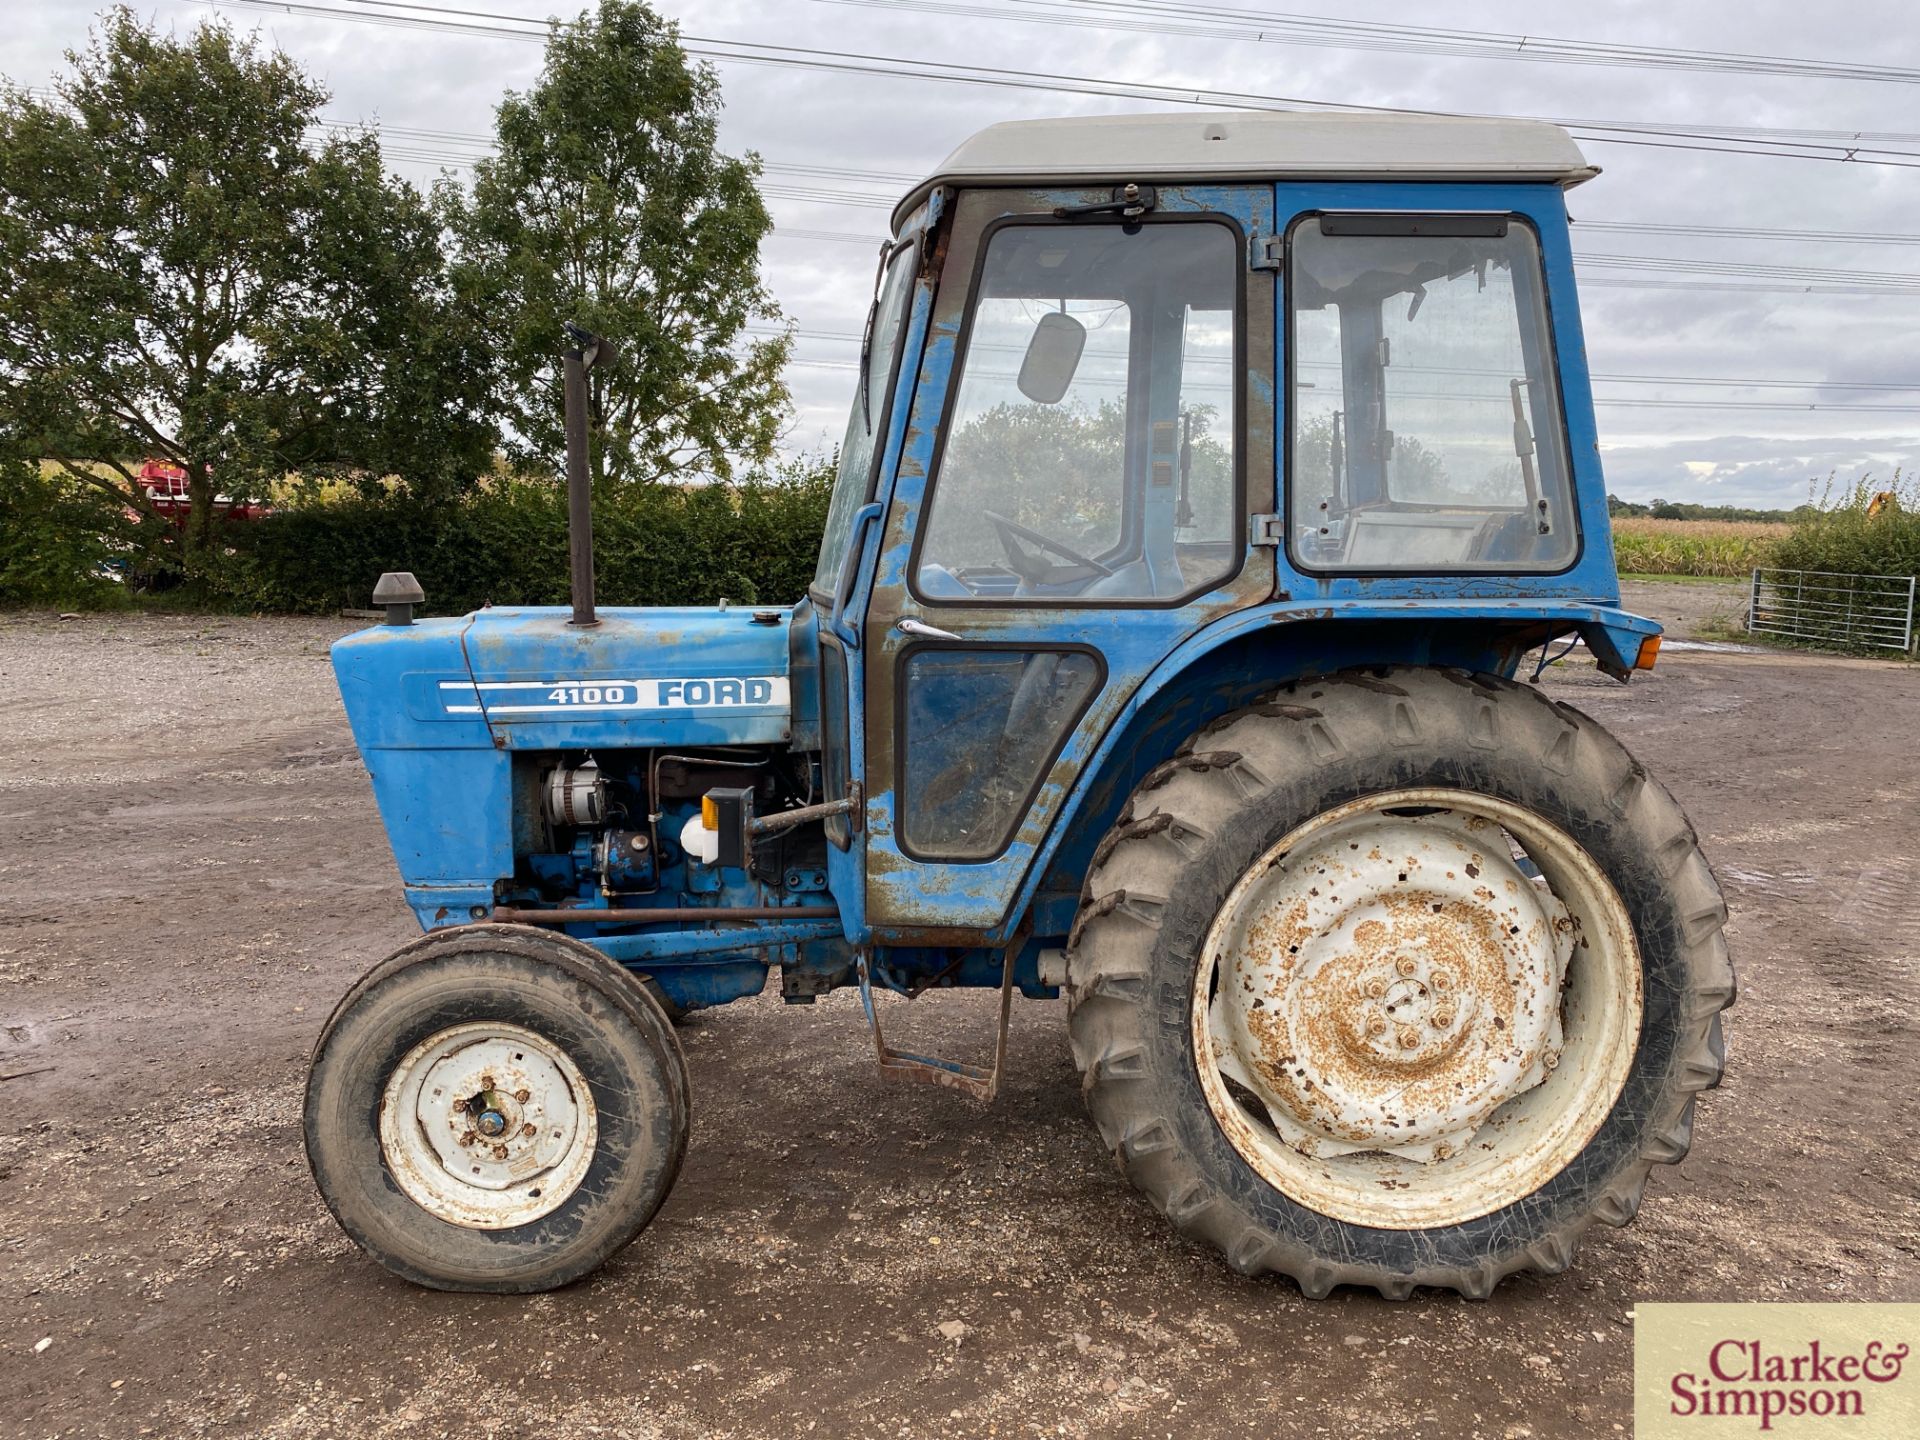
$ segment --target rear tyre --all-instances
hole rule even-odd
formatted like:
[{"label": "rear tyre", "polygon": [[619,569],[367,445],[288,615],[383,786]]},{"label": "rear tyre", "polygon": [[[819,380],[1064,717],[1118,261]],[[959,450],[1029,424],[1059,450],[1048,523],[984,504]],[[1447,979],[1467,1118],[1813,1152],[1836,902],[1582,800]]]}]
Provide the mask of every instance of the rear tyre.
[{"label": "rear tyre", "polygon": [[304,1116],[306,1146],[316,1185],[341,1227],[377,1262],[413,1283],[446,1290],[524,1294],[565,1285],[599,1266],[650,1222],[677,1177],[688,1135],[688,1086],[684,1062],[666,1016],[641,982],[582,943],[523,927],[475,926],[429,934],[375,967],[341,1000],[313,1052]]},{"label": "rear tyre", "polygon": [[1284,1272],[1314,1298],[1345,1282],[1400,1299],[1422,1284],[1482,1297],[1516,1270],[1561,1271],[1592,1221],[1624,1226],[1636,1214],[1651,1165],[1680,1161],[1689,1147],[1695,1094],[1718,1083],[1724,1063],[1718,1013],[1734,999],[1720,891],[1677,804],[1599,725],[1519,684],[1463,672],[1402,668],[1305,681],[1211,724],[1145,779],[1094,858],[1069,952],[1070,1039],[1093,1120],[1124,1173],[1183,1233],[1217,1247],[1240,1272]]}]

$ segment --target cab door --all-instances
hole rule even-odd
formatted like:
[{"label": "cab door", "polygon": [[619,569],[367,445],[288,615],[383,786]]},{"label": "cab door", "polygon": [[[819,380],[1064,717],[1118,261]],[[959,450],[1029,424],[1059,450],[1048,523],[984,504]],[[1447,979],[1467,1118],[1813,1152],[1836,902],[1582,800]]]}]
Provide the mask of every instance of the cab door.
[{"label": "cab door", "polygon": [[[835,802],[861,795],[868,767],[864,734],[864,699],[870,671],[865,620],[887,478],[900,452],[909,395],[933,300],[926,266],[925,237],[942,216],[944,197],[936,192],[882,251],[863,341],[852,411],[842,445],[816,572],[805,604],[796,607],[790,638],[796,700],[793,730],[795,748],[820,751],[823,798]],[[825,823],[828,882],[850,939],[865,940],[865,829],[862,814],[830,816]]]},{"label": "cab door", "polygon": [[880,941],[992,942],[1013,926],[1007,911],[1083,762],[1144,677],[1181,640],[1218,617],[1266,600],[1274,583],[1274,558],[1253,518],[1275,512],[1273,273],[1264,267],[1274,224],[1270,187],[1146,187],[1147,206],[1117,203],[1121,191],[963,191],[955,212],[865,616],[866,919]]}]

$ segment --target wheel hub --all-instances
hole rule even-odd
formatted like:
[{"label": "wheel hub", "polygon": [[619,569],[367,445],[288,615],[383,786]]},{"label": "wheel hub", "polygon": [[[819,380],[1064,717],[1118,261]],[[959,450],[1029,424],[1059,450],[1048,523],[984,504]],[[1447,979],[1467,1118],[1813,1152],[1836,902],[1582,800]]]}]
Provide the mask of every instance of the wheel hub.
[{"label": "wheel hub", "polygon": [[1281,1139],[1304,1155],[1324,1157],[1372,1150],[1420,1161],[1442,1160],[1460,1151],[1500,1106],[1542,1082],[1557,1062],[1562,1041],[1559,999],[1577,929],[1565,907],[1518,866],[1499,824],[1442,810],[1425,813],[1363,814],[1325,829],[1274,862],[1240,901],[1235,943],[1218,960],[1218,986],[1207,1018],[1219,1069],[1258,1100]]},{"label": "wheel hub", "polygon": [[1363,978],[1353,986],[1343,1008],[1342,1044],[1359,1060],[1411,1073],[1428,1070],[1458,1049],[1478,1008],[1476,997],[1456,995],[1451,971],[1410,952],[1362,965]]},{"label": "wheel hub", "polygon": [[389,1079],[381,1114],[381,1147],[390,1172],[403,1193],[437,1217],[472,1228],[499,1229],[524,1224],[559,1207],[583,1179],[597,1140],[597,1112],[581,1072],[562,1050],[534,1032],[505,1023],[483,1022],[446,1029],[413,1047]]}]

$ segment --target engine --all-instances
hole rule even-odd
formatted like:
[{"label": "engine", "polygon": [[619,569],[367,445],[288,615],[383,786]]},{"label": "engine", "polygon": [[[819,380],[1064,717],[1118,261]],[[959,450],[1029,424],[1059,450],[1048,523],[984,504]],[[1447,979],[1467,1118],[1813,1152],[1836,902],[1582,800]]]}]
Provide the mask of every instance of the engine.
[{"label": "engine", "polygon": [[[719,750],[618,750],[560,755],[533,753],[514,756],[514,878],[499,890],[501,905],[515,908],[604,907],[615,910],[776,904],[792,896],[818,896],[827,890],[824,832],[818,823],[782,825],[778,818],[814,805],[819,798],[817,769],[810,759],[771,748]],[[745,845],[735,840],[754,824],[765,830]]]}]

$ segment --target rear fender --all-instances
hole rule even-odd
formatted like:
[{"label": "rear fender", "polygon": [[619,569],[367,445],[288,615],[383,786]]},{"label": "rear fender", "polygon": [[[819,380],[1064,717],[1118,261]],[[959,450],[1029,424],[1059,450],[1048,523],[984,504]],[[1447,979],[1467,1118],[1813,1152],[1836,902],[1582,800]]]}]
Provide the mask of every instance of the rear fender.
[{"label": "rear fender", "polygon": [[987,942],[1002,940],[1018,918],[1030,915],[1033,934],[1058,937],[1069,930],[1092,853],[1142,779],[1207,722],[1305,676],[1365,665],[1433,665],[1511,676],[1528,650],[1577,632],[1605,671],[1622,679],[1630,675],[1644,639],[1661,633],[1658,624],[1617,609],[1582,603],[1555,605],[1497,601],[1281,602],[1237,613],[1192,636],[1152,672],[1121,711],[1077,779],[1004,920]]}]

